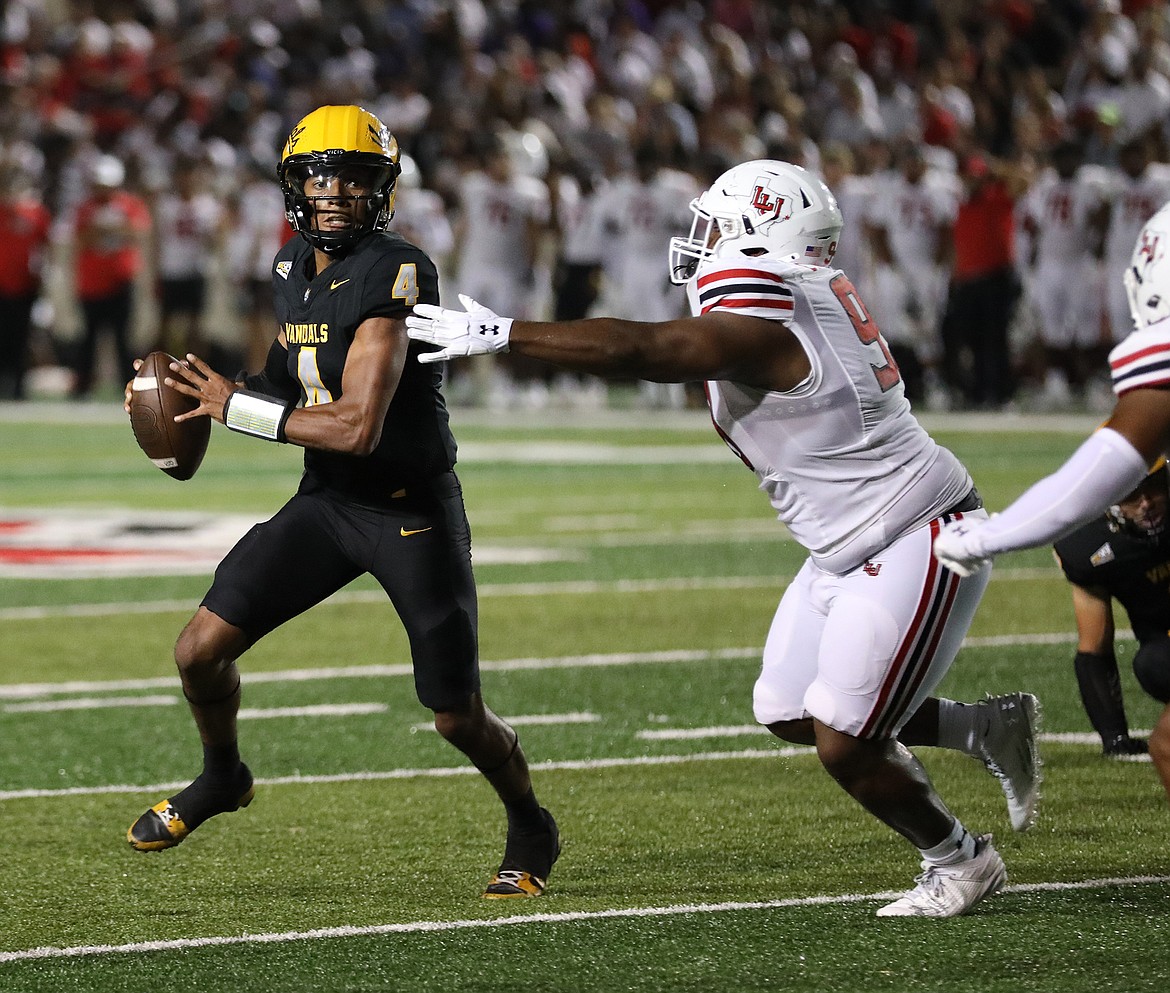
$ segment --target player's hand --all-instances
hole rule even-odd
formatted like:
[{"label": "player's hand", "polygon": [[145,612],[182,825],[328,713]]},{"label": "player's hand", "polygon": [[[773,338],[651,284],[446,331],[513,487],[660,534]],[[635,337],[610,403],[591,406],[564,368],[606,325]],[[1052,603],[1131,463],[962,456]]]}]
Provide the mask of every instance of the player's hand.
[{"label": "player's hand", "polygon": [[[130,412],[130,406],[133,394],[133,378],[126,383],[124,391],[124,410],[129,416]],[[143,363],[143,359],[135,359],[133,362],[133,367],[136,372],[140,369]]]},{"label": "player's hand", "polygon": [[405,321],[409,338],[439,346],[439,350],[421,353],[417,358],[421,364],[444,361],[450,358],[507,351],[512,319],[501,317],[466,295],[460,294],[459,299],[464,308],[463,312],[426,304],[416,304],[412,313]]},{"label": "player's hand", "polygon": [[934,540],[933,551],[935,556],[943,566],[962,577],[968,577],[979,571],[991,562],[991,557],[982,551],[978,533],[981,522],[964,520],[950,523],[944,526]]},{"label": "player's hand", "polygon": [[179,392],[195,398],[200,405],[189,412],[175,416],[177,422],[200,416],[209,416],[223,424],[223,409],[228,397],[238,388],[235,382],[217,373],[205,362],[189,352],[184,360],[171,363],[169,367],[173,375],[165,378],[164,382]]}]

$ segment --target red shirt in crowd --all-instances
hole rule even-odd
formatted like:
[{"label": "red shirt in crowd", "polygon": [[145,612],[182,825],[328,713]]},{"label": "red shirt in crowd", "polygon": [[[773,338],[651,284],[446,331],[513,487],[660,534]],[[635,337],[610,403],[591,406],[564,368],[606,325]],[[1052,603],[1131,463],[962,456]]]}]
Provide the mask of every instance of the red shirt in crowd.
[{"label": "red shirt in crowd", "polygon": [[989,178],[976,187],[970,196],[960,204],[954,226],[955,255],[952,278],[960,282],[985,276],[1013,265],[1015,260],[1014,217],[1014,201],[1007,187],[1001,180]]},{"label": "red shirt in crowd", "polygon": [[75,225],[78,242],[77,267],[77,293],[82,300],[99,299],[123,290],[142,270],[144,262],[142,247],[143,236],[151,229],[150,210],[141,198],[122,189],[110,192],[91,195],[78,208]]},{"label": "red shirt in crowd", "polygon": [[40,283],[40,263],[50,233],[51,217],[49,210],[38,200],[23,197],[5,202],[0,210],[0,298],[17,299],[33,296],[37,293]]}]

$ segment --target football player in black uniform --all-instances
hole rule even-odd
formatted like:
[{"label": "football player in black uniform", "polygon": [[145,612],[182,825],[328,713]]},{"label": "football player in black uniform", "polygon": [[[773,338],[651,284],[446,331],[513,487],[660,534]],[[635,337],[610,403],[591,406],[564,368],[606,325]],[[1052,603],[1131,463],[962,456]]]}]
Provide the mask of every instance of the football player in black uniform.
[{"label": "football player in black uniform", "polygon": [[200,401],[187,417],[210,416],[237,432],[305,447],[305,469],[298,491],[272,519],[251,529],[221,562],[205,599],[178,638],[174,656],[204,747],[204,770],[191,785],[145,812],[129,829],[128,842],[140,852],[174,847],[208,817],[244,806],[253,798],[253,776],[240,759],[235,725],[241,697],[237,657],[264,635],[368,571],[382,584],[409,634],[417,696],[433,713],[437,731],[470,758],[496,790],[507,812],[508,830],[504,860],[483,895],[493,898],[538,896],[560,849],[556,823],[536,799],[516,732],[483,704],[477,653],[477,603],[470,558],[470,534],[454,465],[456,452],[437,373],[412,359],[419,348],[407,338],[404,320],[417,302],[438,303],[438,274],[429,256],[386,229],[392,215],[398,167],[398,143],[375,116],[357,106],[324,106],[305,116],[290,133],[278,167],[288,218],[298,234],[281,249],[272,267],[279,331],[263,371],[237,382],[218,374],[194,354],[173,365],[168,384]]},{"label": "football player in black uniform", "polygon": [[1071,586],[1078,641],[1074,665],[1083,704],[1095,731],[1101,736],[1105,755],[1113,756],[1147,752],[1147,742],[1130,737],[1114,650],[1114,599],[1124,608],[1139,646],[1133,660],[1133,670],[1141,688],[1164,704],[1170,701],[1170,549],[1168,477],[1164,459],[1140,485],[1104,516],[1085,524],[1054,545],[1056,555]]}]

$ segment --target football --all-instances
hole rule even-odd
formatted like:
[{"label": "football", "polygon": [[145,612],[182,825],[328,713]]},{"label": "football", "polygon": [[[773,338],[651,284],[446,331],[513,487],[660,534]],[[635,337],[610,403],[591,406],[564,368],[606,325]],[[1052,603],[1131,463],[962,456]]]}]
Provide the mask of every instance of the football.
[{"label": "football", "polygon": [[172,374],[168,366],[177,359],[165,352],[156,350],[145,358],[133,381],[130,408],[131,427],[137,443],[153,464],[177,480],[189,480],[200,466],[209,442],[211,427],[211,417],[200,417],[182,422],[174,422],[174,416],[197,408],[198,402],[166,385],[164,379]]}]

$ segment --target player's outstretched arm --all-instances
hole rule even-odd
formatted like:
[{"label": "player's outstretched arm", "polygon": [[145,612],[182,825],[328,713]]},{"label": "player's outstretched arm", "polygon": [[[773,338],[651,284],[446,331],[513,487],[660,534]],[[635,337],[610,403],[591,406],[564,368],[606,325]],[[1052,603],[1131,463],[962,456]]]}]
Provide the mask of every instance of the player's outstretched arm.
[{"label": "player's outstretched arm", "polygon": [[410,338],[437,346],[437,350],[420,354],[419,362],[436,362],[458,357],[511,351],[574,371],[590,373],[605,378],[635,378],[661,382],[679,382],[724,379],[771,390],[791,390],[809,374],[809,361],[798,340],[780,322],[719,312],[662,322],[639,322],[607,318],[559,322],[518,321],[498,315],[462,294],[463,312],[420,303],[405,321]]},{"label": "player's outstretched arm", "polygon": [[[971,575],[999,553],[1051,543],[1123,498],[1145,477],[1158,449],[1147,420],[1142,420],[1142,431],[1123,433],[1134,414],[1131,408],[1143,409],[1146,405],[1125,395],[1107,425],[1090,436],[1058,471],[1036,483],[1002,512],[984,521],[959,521],[944,527],[934,542],[934,553],[943,565],[961,575]],[[1170,403],[1158,405],[1164,409],[1165,426],[1170,429]]]}]

